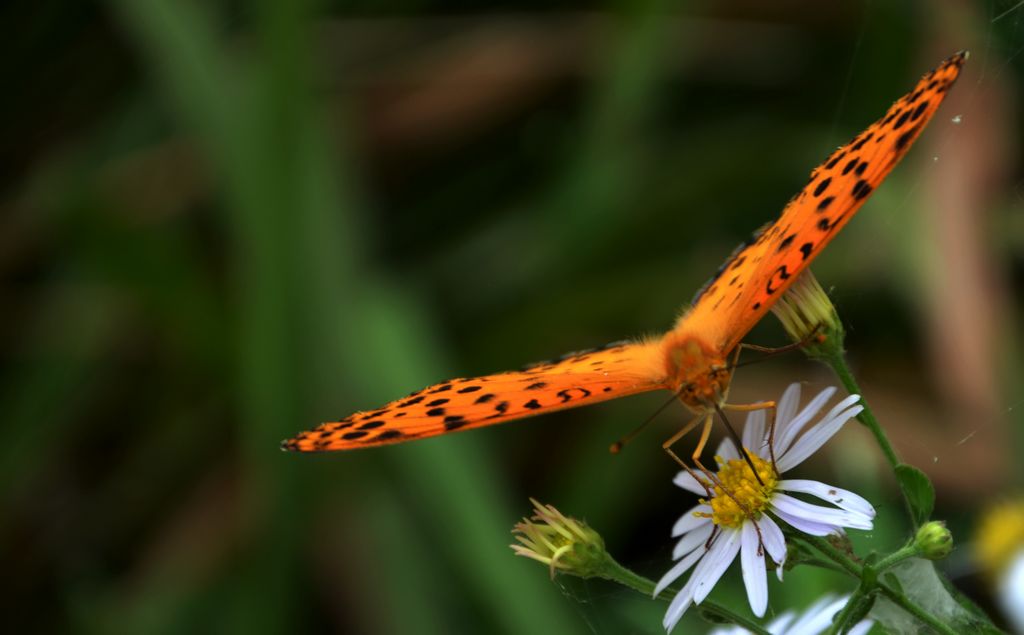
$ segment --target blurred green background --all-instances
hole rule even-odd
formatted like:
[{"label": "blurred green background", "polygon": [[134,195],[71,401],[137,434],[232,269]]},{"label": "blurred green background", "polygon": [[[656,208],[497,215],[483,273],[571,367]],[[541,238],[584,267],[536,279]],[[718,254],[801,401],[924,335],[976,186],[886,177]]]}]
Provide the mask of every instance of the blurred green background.
[{"label": "blurred green background", "polygon": [[[939,490],[937,517],[949,519],[961,547],[944,566],[959,586],[985,605],[988,592],[970,557],[969,536],[982,506],[1018,491],[1022,483],[1024,226],[1021,145],[1024,11],[1012,2],[619,2],[610,4],[421,2],[374,3],[123,0],[79,3],[15,0],[4,5],[0,245],[3,436],[0,452],[2,600],[6,631],[85,632],[658,633],[665,605],[606,583],[549,579],[546,569],[512,554],[510,529],[536,497],[597,527],[619,561],[656,580],[670,565],[672,523],[693,501],[670,483],[676,469],[658,446],[686,416],[680,405],[618,457],[606,447],[653,412],[665,396],[647,395],[449,437],[358,453],[305,456],[279,452],[280,440],[318,423],[369,408],[449,376],[483,374],[626,337],[662,331],[737,243],[776,214],[823,157],[879,115],[926,71],[960,48],[973,51],[964,76],[911,154],[813,267],[849,326],[848,349],[865,391],[906,459],[928,472]],[[906,530],[892,480],[864,431],[853,424],[802,473],[866,494],[880,510],[875,545],[896,546]],[[790,381],[806,381],[810,392],[832,382],[825,370],[793,354],[742,369],[733,385],[735,401],[772,398]],[[806,605],[824,589],[848,590],[848,581],[798,569],[770,589],[770,613]],[[747,612],[738,575],[730,575],[713,596]],[[786,342],[774,318],[767,318],[747,339],[765,346]],[[690,614],[676,632],[705,632]]]}]

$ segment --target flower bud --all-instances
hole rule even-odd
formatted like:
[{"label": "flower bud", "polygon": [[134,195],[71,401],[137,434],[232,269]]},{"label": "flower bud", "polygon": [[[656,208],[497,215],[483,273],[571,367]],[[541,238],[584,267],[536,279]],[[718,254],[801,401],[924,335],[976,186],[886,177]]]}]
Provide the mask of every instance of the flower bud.
[{"label": "flower bud", "polygon": [[523,520],[514,527],[513,535],[520,544],[510,545],[516,554],[531,558],[549,566],[552,579],[558,570],[586,578],[604,574],[610,559],[601,536],[583,522],[566,516],[550,505],[543,505],[531,498],[535,513],[531,518]]},{"label": "flower bud", "polygon": [[792,340],[802,344],[807,354],[813,358],[827,358],[841,352],[845,333],[835,307],[810,270],[805,270],[778,302],[773,305],[772,310]]},{"label": "flower bud", "polygon": [[915,535],[914,546],[920,556],[930,560],[938,560],[947,557],[953,549],[953,539],[951,533],[943,521],[930,521],[921,527]]}]

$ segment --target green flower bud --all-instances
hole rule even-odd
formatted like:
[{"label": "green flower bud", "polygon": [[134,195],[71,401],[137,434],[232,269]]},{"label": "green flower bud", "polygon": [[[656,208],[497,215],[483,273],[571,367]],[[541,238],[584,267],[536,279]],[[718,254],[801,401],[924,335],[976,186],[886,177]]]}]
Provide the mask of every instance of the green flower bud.
[{"label": "green flower bud", "polygon": [[953,549],[953,537],[943,521],[930,521],[919,529],[914,540],[914,546],[921,557],[932,560],[938,560],[947,557]]},{"label": "green flower bud", "polygon": [[509,545],[515,553],[541,562],[549,566],[552,579],[557,570],[583,577],[604,576],[611,558],[605,549],[604,541],[598,533],[583,522],[566,516],[550,505],[543,505],[531,497],[535,513],[531,518],[523,520],[514,527],[513,535],[520,544]]}]

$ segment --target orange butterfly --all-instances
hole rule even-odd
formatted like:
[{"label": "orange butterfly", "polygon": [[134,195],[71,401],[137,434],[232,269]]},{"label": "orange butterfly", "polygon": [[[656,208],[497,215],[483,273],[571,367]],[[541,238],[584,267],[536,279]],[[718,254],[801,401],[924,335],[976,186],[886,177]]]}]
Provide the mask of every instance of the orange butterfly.
[{"label": "orange butterfly", "polygon": [[[778,220],[757,232],[751,240],[740,246],[696,296],[692,307],[678,319],[673,329],[660,338],[636,342],[618,342],[598,348],[573,353],[517,371],[447,381],[426,388],[372,411],[356,413],[340,421],[326,423],[282,443],[283,449],[304,452],[354,449],[407,441],[484,426],[657,389],[669,389],[698,417],[664,445],[677,461],[668,446],[703,420],[704,428],[693,458],[697,459],[707,439],[713,414],[722,409],[733,371],[729,361],[750,329],[757,323],[893,169],[934,114],[958,76],[968,54],[961,51],[922,78],[912,91],[893,104],[884,116],[831,155],[813,171],[805,188],[789,201]],[[733,409],[773,408],[774,404],[767,402]]]}]

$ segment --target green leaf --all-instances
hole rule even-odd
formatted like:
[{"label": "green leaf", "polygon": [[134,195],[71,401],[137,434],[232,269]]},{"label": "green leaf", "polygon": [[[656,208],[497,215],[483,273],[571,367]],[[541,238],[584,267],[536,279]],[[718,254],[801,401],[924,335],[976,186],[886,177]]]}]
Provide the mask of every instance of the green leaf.
[{"label": "green leaf", "polygon": [[884,581],[896,592],[902,595],[906,594],[905,593],[898,577],[894,573],[888,572],[882,575]]},{"label": "green leaf", "polygon": [[866,595],[858,595],[850,600],[853,604],[849,609],[841,612],[841,624],[839,622],[837,631],[844,634],[849,632],[858,623],[865,618],[873,606],[875,601],[875,594],[871,593]]},{"label": "green leaf", "polygon": [[921,470],[906,464],[901,464],[895,467],[896,476],[905,497],[910,505],[915,525],[919,526],[928,520],[933,510],[935,495],[934,487],[928,478]]}]

